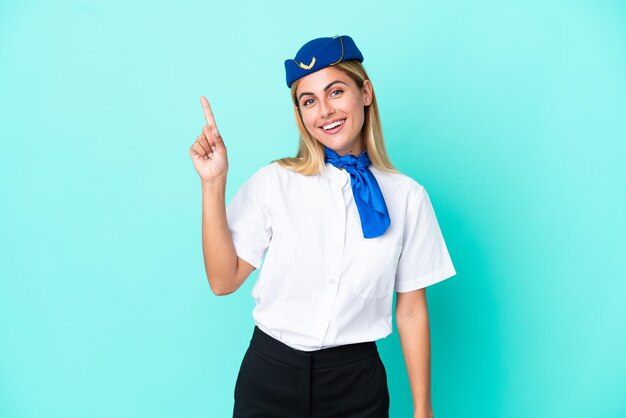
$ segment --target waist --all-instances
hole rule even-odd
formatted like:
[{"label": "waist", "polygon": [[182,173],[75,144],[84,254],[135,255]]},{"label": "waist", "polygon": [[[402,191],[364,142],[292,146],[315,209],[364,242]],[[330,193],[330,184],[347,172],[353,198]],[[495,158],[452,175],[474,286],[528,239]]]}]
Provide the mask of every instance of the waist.
[{"label": "waist", "polygon": [[250,343],[250,347],[264,355],[289,366],[302,369],[338,367],[369,358],[379,356],[378,350],[375,341],[364,342],[344,345],[310,351],[306,351],[295,349],[274,338],[262,331],[259,327],[255,325],[253,335]]}]

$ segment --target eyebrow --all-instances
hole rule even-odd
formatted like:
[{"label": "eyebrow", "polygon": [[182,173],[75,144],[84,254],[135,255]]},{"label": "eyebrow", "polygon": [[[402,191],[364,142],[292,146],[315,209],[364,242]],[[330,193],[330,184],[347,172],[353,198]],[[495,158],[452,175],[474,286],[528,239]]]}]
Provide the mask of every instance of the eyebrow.
[{"label": "eyebrow", "polygon": [[[340,80],[335,80],[327,85],[324,89],[324,91],[328,90],[331,86],[337,83],[341,83],[345,85],[347,85],[346,83]],[[298,97],[298,101],[305,95],[314,95],[313,93],[309,92],[302,92]]]}]

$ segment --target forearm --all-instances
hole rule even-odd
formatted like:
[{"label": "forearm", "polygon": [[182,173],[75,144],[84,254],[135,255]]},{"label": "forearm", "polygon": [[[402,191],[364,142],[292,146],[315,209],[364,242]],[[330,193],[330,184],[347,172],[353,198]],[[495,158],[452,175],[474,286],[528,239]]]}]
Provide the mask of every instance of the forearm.
[{"label": "forearm", "polygon": [[415,417],[432,417],[431,390],[431,375],[430,364],[431,360],[430,341],[429,319],[427,311],[423,311],[409,316],[400,316],[396,317],[396,321],[399,333],[402,349],[409,378],[413,400]]},{"label": "forearm", "polygon": [[209,183],[201,182],[202,188],[202,238],[203,254],[206,274],[211,288],[215,294],[224,294],[232,291],[237,270],[237,257],[231,235],[228,226],[226,214],[225,197],[226,182],[225,178]]}]

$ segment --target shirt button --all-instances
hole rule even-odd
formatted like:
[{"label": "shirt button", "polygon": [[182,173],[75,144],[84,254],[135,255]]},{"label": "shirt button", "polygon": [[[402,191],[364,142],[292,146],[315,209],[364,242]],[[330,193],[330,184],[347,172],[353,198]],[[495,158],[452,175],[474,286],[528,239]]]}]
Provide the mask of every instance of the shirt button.
[{"label": "shirt button", "polygon": [[335,279],[331,279],[330,282],[332,284],[336,283],[335,282]]}]

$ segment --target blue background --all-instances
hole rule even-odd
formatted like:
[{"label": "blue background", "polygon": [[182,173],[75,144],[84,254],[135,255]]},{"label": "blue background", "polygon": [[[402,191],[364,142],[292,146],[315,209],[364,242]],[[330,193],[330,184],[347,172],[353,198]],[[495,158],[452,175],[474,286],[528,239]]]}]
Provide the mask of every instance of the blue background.
[{"label": "blue background", "polygon": [[[297,135],[282,63],[313,37],[349,34],[361,49],[378,98],[387,146],[393,163],[428,189],[458,275],[428,289],[432,339],[432,386],[435,417],[625,417],[626,357],[626,282],[621,264],[625,251],[624,156],[626,152],[626,4],[619,1],[400,1],[234,2],[2,1],[0,7],[0,417],[230,417],[236,376],[253,329],[251,291],[257,271],[231,296],[212,295],[204,271],[201,246],[201,189],[187,152],[204,124],[199,95],[208,96],[229,152],[228,200],[254,171],[274,158],[296,154]],[[377,343],[388,371],[392,418],[411,417],[412,401],[395,323],[393,334]]]}]

